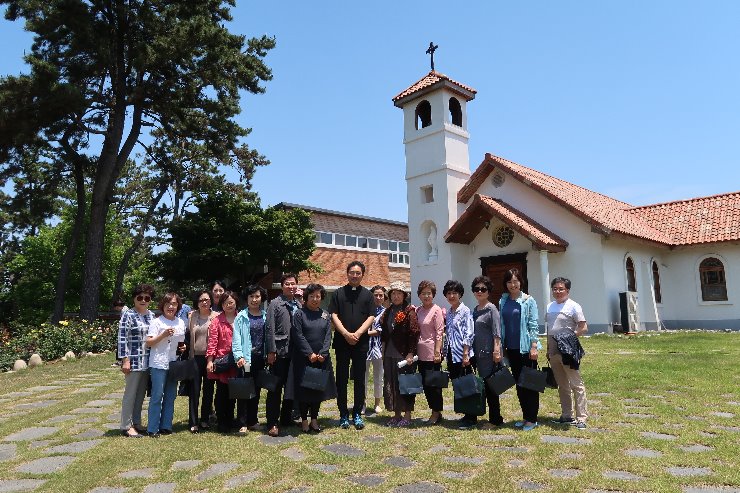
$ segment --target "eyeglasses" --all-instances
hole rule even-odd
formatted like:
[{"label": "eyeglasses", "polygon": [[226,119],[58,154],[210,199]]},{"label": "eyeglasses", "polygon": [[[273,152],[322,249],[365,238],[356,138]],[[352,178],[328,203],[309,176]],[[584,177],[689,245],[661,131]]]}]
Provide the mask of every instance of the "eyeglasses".
[{"label": "eyeglasses", "polygon": [[146,295],[139,295],[136,297],[136,301],[141,302],[147,302],[147,303],[151,301],[151,297]]},{"label": "eyeglasses", "polygon": [[201,303],[210,302],[210,299],[208,298],[202,298],[204,299],[199,299],[198,302]]},{"label": "eyeglasses", "polygon": [[484,286],[477,286],[471,289],[475,293],[481,292],[482,293],[488,292],[488,288]]}]

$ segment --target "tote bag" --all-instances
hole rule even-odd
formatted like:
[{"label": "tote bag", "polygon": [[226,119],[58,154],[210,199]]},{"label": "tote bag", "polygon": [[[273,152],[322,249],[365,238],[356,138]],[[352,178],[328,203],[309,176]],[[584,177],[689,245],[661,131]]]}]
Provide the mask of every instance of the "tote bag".
[{"label": "tote bag", "polygon": [[242,368],[239,373],[241,374],[236,377],[228,379],[229,397],[231,399],[250,399],[256,396],[254,381],[253,376],[247,376]]},{"label": "tote bag", "polygon": [[266,369],[257,373],[256,381],[256,385],[261,388],[264,388],[270,392],[276,392],[280,387],[282,383],[282,379],[277,375],[273,374],[271,371],[271,367],[267,367]]},{"label": "tote bag", "polygon": [[174,380],[180,381],[185,380],[192,380],[198,376],[198,370],[196,361],[193,359],[177,360],[169,362],[168,377]]},{"label": "tote bag", "polygon": [[422,375],[419,373],[399,373],[398,377],[399,393],[402,395],[413,395],[422,393],[423,391]]},{"label": "tote bag", "polygon": [[546,379],[547,377],[546,373],[538,369],[524,366],[521,370],[520,376],[517,385],[524,388],[542,393],[544,392],[546,385]]},{"label": "tote bag", "polygon": [[508,368],[503,365],[499,365],[491,375],[485,380],[487,388],[495,394],[500,395],[510,388],[516,386],[516,381]]},{"label": "tote bag", "polygon": [[424,372],[424,385],[429,387],[438,388],[448,388],[449,384],[449,373],[444,371],[438,370],[428,370]]},{"label": "tote bag", "polygon": [[328,385],[330,375],[328,370],[325,370],[310,366],[306,366],[304,372],[301,383],[301,387],[302,387],[318,391],[324,391]]}]

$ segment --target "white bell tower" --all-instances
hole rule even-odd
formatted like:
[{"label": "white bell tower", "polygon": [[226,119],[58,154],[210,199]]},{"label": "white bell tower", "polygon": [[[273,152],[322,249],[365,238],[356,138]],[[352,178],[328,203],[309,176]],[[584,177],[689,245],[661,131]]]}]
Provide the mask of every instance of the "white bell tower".
[{"label": "white bell tower", "polygon": [[[465,245],[445,243],[444,236],[462,211],[462,205],[457,204],[457,193],[470,177],[466,103],[475,98],[476,90],[450,79],[445,75],[433,70],[393,98],[393,104],[404,111],[404,134],[411,271],[411,291],[414,295],[419,282],[425,279],[433,281],[437,284],[436,304],[443,302],[442,288],[447,279],[456,279],[456,274],[467,277],[468,251]],[[458,279],[465,284],[468,279]]]}]

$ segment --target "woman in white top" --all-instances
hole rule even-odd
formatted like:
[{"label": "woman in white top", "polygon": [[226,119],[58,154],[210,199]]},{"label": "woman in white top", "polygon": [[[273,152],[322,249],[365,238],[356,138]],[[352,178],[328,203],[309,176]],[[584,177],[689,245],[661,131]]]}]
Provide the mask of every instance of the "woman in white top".
[{"label": "woman in white top", "polygon": [[157,437],[161,434],[171,434],[175,400],[177,392],[177,381],[168,377],[169,363],[177,358],[178,345],[180,350],[184,350],[185,328],[184,322],[176,315],[182,306],[181,298],[176,293],[170,292],[165,294],[159,304],[162,315],[150,323],[146,343],[150,348],[149,364],[152,387],[148,413],[148,421],[147,432],[150,437]]}]

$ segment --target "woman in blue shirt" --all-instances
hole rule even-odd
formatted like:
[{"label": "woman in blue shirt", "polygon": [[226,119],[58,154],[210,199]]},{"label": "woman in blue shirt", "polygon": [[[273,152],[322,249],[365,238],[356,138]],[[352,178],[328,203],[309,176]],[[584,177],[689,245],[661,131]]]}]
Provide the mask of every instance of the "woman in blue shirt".
[{"label": "woman in blue shirt", "polygon": [[[463,368],[471,365],[471,359],[474,355],[473,349],[474,325],[472,314],[470,310],[461,300],[464,290],[462,284],[455,280],[448,280],[443,289],[443,293],[450,304],[450,308],[447,312],[445,332],[446,332],[444,353],[447,357],[447,362],[450,379],[454,379],[463,375]],[[478,417],[470,415],[465,415],[459,421],[459,429],[468,429],[476,425]]]},{"label": "woman in blue shirt", "polygon": [[[501,318],[501,327],[502,345],[509,361],[514,378],[518,381],[523,366],[527,366],[533,368],[537,367],[538,350],[541,346],[538,339],[538,313],[535,299],[521,290],[522,278],[518,269],[510,269],[504,275],[504,287],[507,292],[503,294],[499,303],[499,310]],[[515,422],[515,426],[527,431],[531,430],[537,426],[537,417],[539,406],[539,393],[535,391],[516,386],[517,394],[524,420]]]}]

